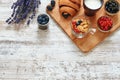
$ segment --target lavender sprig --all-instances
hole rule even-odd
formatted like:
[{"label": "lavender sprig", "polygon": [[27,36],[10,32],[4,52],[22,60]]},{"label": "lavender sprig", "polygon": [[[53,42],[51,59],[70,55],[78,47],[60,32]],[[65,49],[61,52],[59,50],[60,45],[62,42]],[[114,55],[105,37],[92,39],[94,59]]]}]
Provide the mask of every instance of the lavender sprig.
[{"label": "lavender sprig", "polygon": [[12,10],[13,8],[13,13],[10,15],[12,16],[5,21],[9,24],[13,23],[17,23],[17,24],[21,22],[22,21],[27,19],[28,16],[29,18],[27,22],[27,25],[29,25],[31,20],[33,19],[36,13],[36,11],[39,6],[39,4],[41,4],[40,0],[18,0],[14,3],[13,4],[11,7]]}]

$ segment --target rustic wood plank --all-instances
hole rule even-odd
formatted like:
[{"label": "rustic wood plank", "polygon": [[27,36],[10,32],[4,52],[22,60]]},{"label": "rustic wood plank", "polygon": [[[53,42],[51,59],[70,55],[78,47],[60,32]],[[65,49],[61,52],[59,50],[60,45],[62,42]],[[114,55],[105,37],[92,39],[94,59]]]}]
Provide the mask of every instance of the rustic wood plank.
[{"label": "rustic wood plank", "polygon": [[[28,27],[22,27],[18,30],[15,29],[14,26],[8,27],[6,27],[5,23],[3,27],[0,23],[0,80],[120,80],[120,40],[119,35],[120,37],[120,32],[119,30],[114,33],[111,37],[109,37],[99,45],[91,51],[90,50],[89,55],[83,54],[64,33],[60,27],[52,20],[50,19],[49,29],[46,31],[39,30],[35,18],[35,22],[34,22]],[[4,0],[0,0],[0,2],[3,1],[6,3],[4,4],[0,4],[0,14],[3,16],[0,16],[0,21],[5,21],[7,17],[11,14],[10,9],[10,5],[11,5],[14,0]],[[38,14],[43,13],[45,13],[45,9],[47,4],[49,4],[50,0],[41,0],[42,3],[39,10]],[[9,4],[4,1],[9,1],[12,3],[10,4]]]}]

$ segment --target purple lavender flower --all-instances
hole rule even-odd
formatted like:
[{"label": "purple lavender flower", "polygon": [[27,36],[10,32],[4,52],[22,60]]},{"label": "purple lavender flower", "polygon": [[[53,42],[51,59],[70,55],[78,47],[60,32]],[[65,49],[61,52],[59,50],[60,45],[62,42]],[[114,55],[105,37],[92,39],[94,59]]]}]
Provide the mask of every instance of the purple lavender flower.
[{"label": "purple lavender flower", "polygon": [[13,4],[11,7],[12,10],[13,8],[13,13],[10,15],[12,16],[5,21],[9,24],[13,23],[17,23],[17,24],[24,20],[28,17],[29,18],[27,24],[29,25],[32,18],[33,20],[33,16],[34,17],[36,13],[36,9],[38,9],[39,5],[40,4],[41,4],[40,0],[18,0],[14,3]]}]

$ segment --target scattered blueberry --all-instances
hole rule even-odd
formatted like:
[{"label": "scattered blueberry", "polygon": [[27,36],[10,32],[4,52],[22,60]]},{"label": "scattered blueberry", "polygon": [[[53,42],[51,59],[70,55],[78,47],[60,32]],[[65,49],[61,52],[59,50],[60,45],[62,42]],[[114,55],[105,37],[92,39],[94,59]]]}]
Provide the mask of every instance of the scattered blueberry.
[{"label": "scattered blueberry", "polygon": [[54,8],[50,5],[48,5],[47,8],[48,11],[52,11],[53,9]]},{"label": "scattered blueberry", "polygon": [[56,3],[55,0],[51,0],[50,5],[47,6],[47,10],[50,11],[52,11]]},{"label": "scattered blueberry", "polygon": [[51,0],[51,6],[54,7],[55,5],[55,1],[53,0]]},{"label": "scattered blueberry", "polygon": [[62,13],[62,16],[65,18],[67,18],[71,15],[67,13],[66,13]]}]

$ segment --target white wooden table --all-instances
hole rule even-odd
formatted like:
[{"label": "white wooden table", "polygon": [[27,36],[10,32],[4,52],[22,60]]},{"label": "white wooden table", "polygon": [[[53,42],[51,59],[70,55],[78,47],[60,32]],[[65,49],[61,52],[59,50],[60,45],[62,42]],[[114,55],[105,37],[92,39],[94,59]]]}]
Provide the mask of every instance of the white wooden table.
[{"label": "white wooden table", "polygon": [[[10,27],[6,27],[6,23],[1,25],[1,21],[5,21],[10,15],[12,10],[10,8],[14,0],[0,0],[0,80],[120,80],[120,30],[117,31],[103,42],[87,54],[82,53],[76,46],[68,37],[62,30],[52,19],[50,20],[49,29],[45,31],[39,30],[36,22],[36,18],[29,27],[25,27],[15,28],[14,26]],[[41,0],[42,4],[41,3],[40,7],[38,14],[45,13],[45,9],[50,0]]]}]

